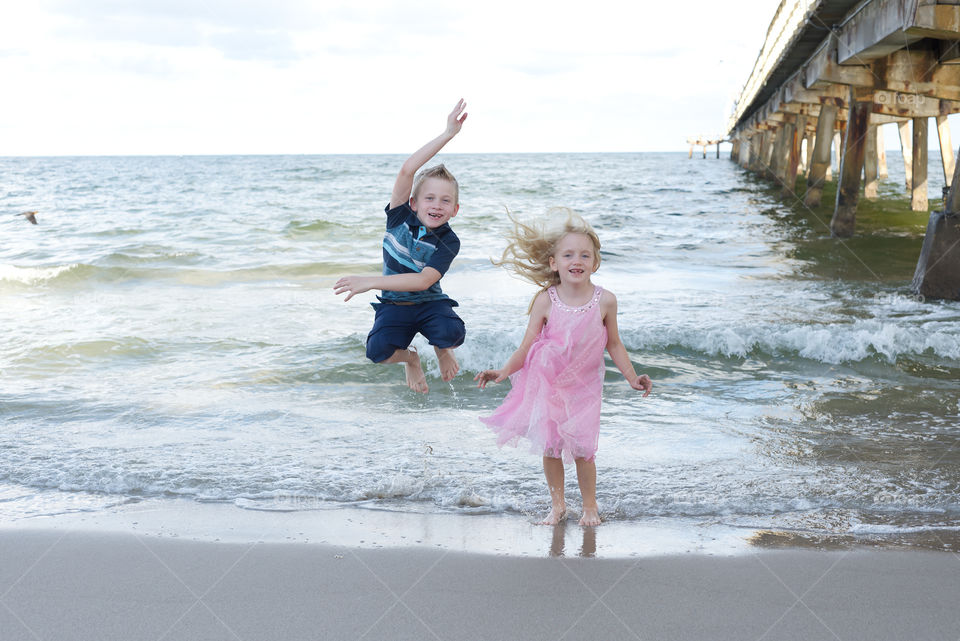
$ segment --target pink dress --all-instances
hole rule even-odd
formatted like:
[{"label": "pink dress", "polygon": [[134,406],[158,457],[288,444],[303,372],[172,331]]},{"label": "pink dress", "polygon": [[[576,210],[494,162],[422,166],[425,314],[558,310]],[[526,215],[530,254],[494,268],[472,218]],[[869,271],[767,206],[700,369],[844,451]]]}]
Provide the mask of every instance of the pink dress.
[{"label": "pink dress", "polygon": [[596,453],[599,432],[602,389],[605,369],[604,352],[608,335],[602,321],[599,301],[603,290],[597,285],[590,301],[581,307],[571,307],[560,300],[554,286],[547,290],[552,303],[548,319],[527,355],[523,367],[510,377],[512,388],[500,406],[491,416],[479,418],[496,433],[498,446],[509,443],[515,447],[522,438],[528,441],[533,452],[569,462],[576,458],[593,459]]}]

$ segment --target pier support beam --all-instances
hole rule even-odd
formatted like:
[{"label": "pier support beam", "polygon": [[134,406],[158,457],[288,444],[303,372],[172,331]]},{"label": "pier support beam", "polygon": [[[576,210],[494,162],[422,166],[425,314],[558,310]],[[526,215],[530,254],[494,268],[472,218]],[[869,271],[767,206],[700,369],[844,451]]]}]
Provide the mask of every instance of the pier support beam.
[{"label": "pier support beam", "polygon": [[910,132],[910,121],[897,122],[905,173],[905,184],[908,191],[912,191],[912,160],[913,156],[912,149],[912,140]]},{"label": "pier support beam", "polygon": [[793,147],[794,155],[789,178],[790,193],[792,197],[797,198],[796,189],[796,179],[800,173],[803,162],[803,143],[807,126],[808,116],[802,114],[797,116],[797,121]]},{"label": "pier support beam", "polygon": [[[838,170],[842,155],[842,144],[843,134],[845,131],[844,123],[839,123],[834,133],[832,141],[833,149],[833,158],[836,159]],[[826,171],[826,180],[831,182],[833,181],[832,168],[832,162]]]},{"label": "pier support beam", "polygon": [[783,162],[783,158],[785,151],[785,141],[784,128],[782,127],[776,131],[774,139],[771,146],[772,148],[769,162],[767,168],[766,176],[768,180],[779,184],[781,169]]},{"label": "pier support beam", "polygon": [[772,180],[771,165],[775,156],[774,152],[777,140],[776,134],[773,130],[769,130],[764,133],[763,142],[762,160],[759,169],[760,175],[769,180]]},{"label": "pier support beam", "polygon": [[780,168],[779,177],[782,186],[781,191],[781,198],[785,200],[793,199],[798,160],[799,157],[797,139],[797,126],[792,123],[786,123],[783,128],[783,146],[781,159],[782,163]]},{"label": "pier support beam", "polygon": [[763,147],[763,135],[759,133],[750,138],[750,147],[749,160],[747,168],[755,173],[758,169]]},{"label": "pier support beam", "polygon": [[853,235],[855,226],[856,209],[859,199],[861,173],[863,169],[865,150],[865,136],[872,105],[872,98],[865,100],[857,100],[856,90],[850,89],[849,112],[844,141],[844,150],[840,165],[840,182],[838,186],[836,204],[830,227],[833,235],[839,237],[849,237]]},{"label": "pier support beam", "polygon": [[877,142],[877,134],[878,126],[868,126],[865,141],[864,174],[864,197],[869,200],[875,200],[878,196],[878,165]]},{"label": "pier support beam", "polygon": [[936,298],[960,300],[960,214],[933,210],[930,215],[921,253],[912,283],[912,291],[926,298]]},{"label": "pier support beam", "polygon": [[808,177],[808,186],[804,201],[808,207],[818,207],[821,201],[823,186],[826,179],[826,173],[831,164],[831,148],[833,140],[833,133],[837,111],[837,106],[824,104],[821,109],[818,120],[813,152]]},{"label": "pier support beam", "polygon": [[938,116],[936,119],[937,127],[945,185],[949,189],[952,185],[952,181],[955,168],[955,158],[952,149],[951,137],[949,124],[946,116]]},{"label": "pier support beam", "polygon": [[956,165],[951,180],[951,186],[944,204],[944,211],[932,211],[912,284],[912,291],[926,298],[936,298],[960,300],[960,212],[960,177]]},{"label": "pier support beam", "polygon": [[915,211],[926,211],[928,207],[927,180],[927,167],[928,117],[913,118],[913,132],[912,141],[913,145],[912,168],[911,209]]},{"label": "pier support beam", "polygon": [[766,130],[759,136],[759,152],[755,160],[754,171],[761,176],[765,176],[767,168],[769,164],[770,151],[772,146],[772,138],[773,134],[771,130]]},{"label": "pier support beam", "polygon": [[[933,211],[930,215],[926,232],[911,287],[914,292],[925,298],[960,300],[960,212],[960,177],[951,144],[949,128],[946,116],[940,116],[936,119],[946,184],[949,188],[943,204],[943,211]],[[914,119],[914,148],[919,144],[916,123],[921,119]],[[918,161],[914,155],[914,168]],[[915,171],[914,178],[916,185],[917,175]]]},{"label": "pier support beam", "polygon": [[769,152],[765,163],[763,175],[767,180],[772,181],[776,180],[777,163],[778,159],[781,154],[782,132],[782,128],[770,131],[770,136],[768,144],[769,148]]},{"label": "pier support beam", "polygon": [[889,177],[885,150],[885,146],[882,126],[877,126],[877,140],[878,162],[878,177],[881,179],[885,179]]}]

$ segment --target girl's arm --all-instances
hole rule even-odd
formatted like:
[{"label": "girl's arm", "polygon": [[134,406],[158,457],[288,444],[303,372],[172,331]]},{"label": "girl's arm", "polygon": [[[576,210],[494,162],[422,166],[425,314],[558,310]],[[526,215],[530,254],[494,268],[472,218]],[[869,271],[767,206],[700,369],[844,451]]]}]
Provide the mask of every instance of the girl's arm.
[{"label": "girl's arm", "polygon": [[541,292],[535,299],[530,313],[530,317],[525,334],[518,349],[513,353],[501,369],[493,370],[485,370],[477,374],[474,379],[478,384],[479,388],[484,389],[488,381],[501,382],[518,370],[522,368],[529,350],[533,343],[539,335],[544,324],[547,320],[550,308],[550,300],[546,292]]},{"label": "girl's arm", "polygon": [[646,375],[637,375],[624,345],[619,336],[617,321],[617,302],[615,296],[610,292],[605,290],[601,302],[604,317],[603,321],[607,331],[608,338],[606,348],[615,365],[634,389],[644,391],[643,397],[648,396],[652,388],[652,380]]}]

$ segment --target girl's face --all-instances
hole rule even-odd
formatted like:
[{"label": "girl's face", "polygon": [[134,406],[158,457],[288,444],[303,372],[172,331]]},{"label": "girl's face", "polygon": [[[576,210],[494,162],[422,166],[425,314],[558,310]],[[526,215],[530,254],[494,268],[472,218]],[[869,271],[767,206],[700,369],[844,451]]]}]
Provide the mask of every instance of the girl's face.
[{"label": "girl's face", "polygon": [[558,272],[561,283],[577,284],[584,282],[589,282],[591,274],[597,270],[597,260],[596,250],[590,237],[581,233],[569,233],[560,239],[550,260],[550,267],[552,271]]}]

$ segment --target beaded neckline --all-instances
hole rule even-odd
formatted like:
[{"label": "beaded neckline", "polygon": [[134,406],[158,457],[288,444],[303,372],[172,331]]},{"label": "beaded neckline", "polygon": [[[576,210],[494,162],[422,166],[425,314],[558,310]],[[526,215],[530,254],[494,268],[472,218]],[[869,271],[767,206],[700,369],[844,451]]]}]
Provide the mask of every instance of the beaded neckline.
[{"label": "beaded neckline", "polygon": [[551,286],[548,290],[549,295],[552,301],[560,308],[566,311],[577,312],[583,312],[595,306],[599,302],[601,295],[603,289],[599,286],[595,286],[595,290],[592,299],[583,305],[579,306],[572,306],[565,303],[560,299],[555,286]]}]

